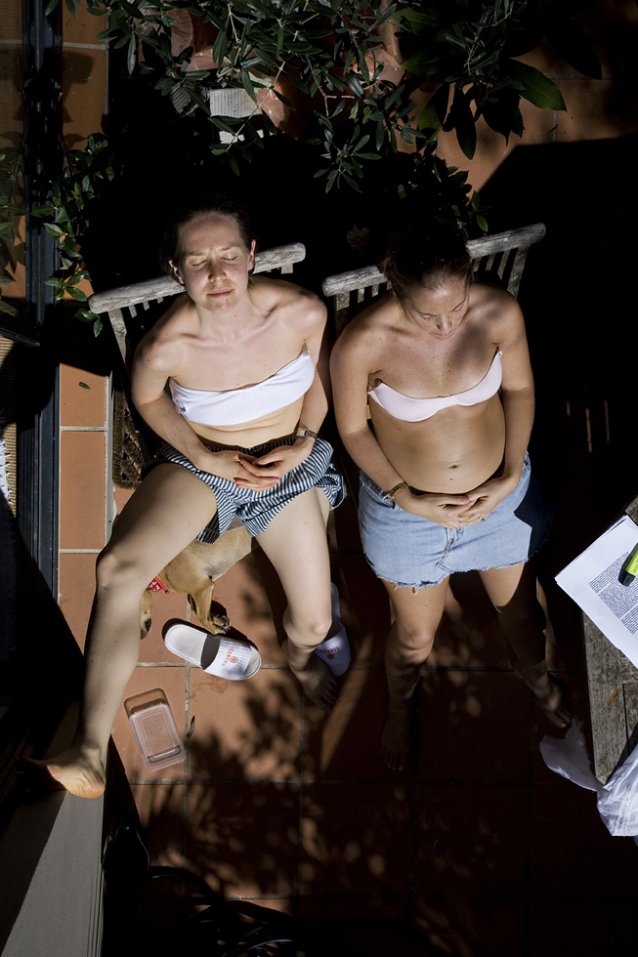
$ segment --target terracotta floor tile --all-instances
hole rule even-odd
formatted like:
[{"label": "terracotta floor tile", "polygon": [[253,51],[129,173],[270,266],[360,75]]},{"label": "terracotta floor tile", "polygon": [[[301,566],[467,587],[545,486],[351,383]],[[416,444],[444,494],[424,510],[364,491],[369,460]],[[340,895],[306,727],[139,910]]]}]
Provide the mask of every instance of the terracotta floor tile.
[{"label": "terracotta floor tile", "polygon": [[509,783],[528,784],[529,769],[530,693],[514,674],[455,671],[426,672],[422,680],[422,693],[418,702],[418,733],[416,772],[420,780],[462,783]]},{"label": "terracotta floor tile", "polygon": [[418,787],[418,850],[416,866],[416,888],[418,898],[432,894],[465,898],[473,897],[479,890],[481,894],[518,895],[526,892],[527,828],[527,788],[512,786],[476,786],[469,783],[457,786],[422,785]]},{"label": "terracotta floor tile", "polygon": [[386,638],[390,625],[390,611],[389,600],[383,586],[370,569],[361,553],[354,553],[342,559],[340,589],[343,612],[342,617],[347,628],[353,655],[353,664],[382,664]]},{"label": "terracotta floor tile", "polygon": [[255,553],[244,558],[226,573],[216,584],[214,598],[225,607],[232,626],[258,646],[264,664],[282,664],[285,660],[279,644],[276,626],[273,620],[273,604],[276,615],[281,615],[285,606],[281,587],[263,553]]},{"label": "terracotta floor tile", "polygon": [[638,898],[638,887],[635,877],[638,860],[638,848],[630,837],[613,837],[607,830],[597,810],[595,794],[572,783],[559,781],[558,786],[536,787],[531,793],[530,856],[530,871],[531,889],[533,894],[578,897],[624,898],[628,893]]},{"label": "terracotta floor tile", "polygon": [[311,896],[350,894],[377,896],[382,895],[390,899],[403,899],[411,886],[413,873],[414,791],[400,784],[376,783],[373,788],[367,783],[309,784],[304,787],[302,807],[302,835],[301,894]]},{"label": "terracotta floor tile", "polygon": [[190,672],[189,720],[192,724],[192,734],[189,741],[189,775],[196,780],[241,781],[260,779],[277,780],[298,780],[301,738],[300,723],[300,687],[289,669],[262,669],[248,681],[232,682],[214,678],[193,667]]},{"label": "terracotta floor tile", "polygon": [[468,897],[453,895],[433,894],[417,898],[416,911],[418,923],[428,938],[435,954],[450,954],[477,957],[532,957],[544,957],[546,950],[530,951],[526,945],[527,919],[527,904],[523,897],[510,895],[490,896],[482,894],[478,880],[476,893]]},{"label": "terracotta floor tile", "polygon": [[453,576],[451,583],[451,592],[446,608],[446,613],[437,634],[434,647],[427,664],[436,667],[487,668],[503,668],[509,671],[510,665],[505,643],[498,628],[495,613],[476,572]]},{"label": "terracotta floor tile", "polygon": [[304,781],[325,780],[354,782],[363,779],[395,779],[395,775],[387,770],[380,756],[380,741],[387,708],[387,694],[384,669],[366,667],[348,671],[340,682],[341,687],[335,708],[328,714],[312,714],[306,721],[304,760]]},{"label": "terracotta floor tile", "polygon": [[153,594],[151,607],[152,621],[151,630],[142,640],[140,645],[139,660],[143,662],[166,662],[180,664],[182,660],[167,650],[162,635],[163,627],[169,619],[176,618],[188,621],[193,620],[186,596],[175,592],[159,592]]},{"label": "terracotta floor tile", "polygon": [[185,784],[172,782],[167,784],[161,783],[133,784],[131,789],[136,805],[142,827],[142,837],[150,856],[151,864],[178,867],[188,866],[183,854],[185,807],[187,788]]},{"label": "terracotta floor tile", "polygon": [[286,897],[297,891],[298,817],[298,791],[294,785],[254,783],[242,785],[190,785],[188,796],[187,823],[185,851],[192,868],[204,877],[213,889],[229,897]]},{"label": "terracotta floor tile", "polygon": [[[339,888],[333,893],[328,892],[303,896],[298,899],[298,915],[310,924],[316,923],[328,941],[352,943],[352,952],[359,957],[358,943],[363,940],[368,941],[371,930],[376,930],[379,940],[388,943],[383,931],[392,929],[397,940],[403,940],[403,935],[409,933],[413,908],[413,896],[407,893],[399,898],[390,898],[384,895],[348,893]],[[363,953],[368,957],[369,950],[365,949]],[[386,951],[387,957],[394,951]],[[332,953],[331,949],[327,949],[325,953]],[[343,951],[338,950],[339,957]]]},{"label": "terracotta floor tile", "polygon": [[401,906],[391,904],[383,898],[372,899],[366,909],[366,913],[361,912],[362,901],[348,895],[338,898],[327,898],[304,900],[301,909],[301,915],[307,919],[309,938],[316,944],[316,954],[332,954],[336,957],[395,957],[427,957],[441,953],[432,947],[426,933],[410,919],[401,917]]},{"label": "terracotta floor tile", "polygon": [[[184,735],[186,731],[185,722],[185,667],[150,667],[138,666],[127,684],[123,698],[123,702],[128,698],[146,691],[158,688],[163,690],[169,703],[179,734]],[[123,703],[118,710],[112,735],[116,747],[130,781],[140,782],[167,781],[183,777],[185,773],[185,762],[180,762],[168,767],[154,770],[146,766],[139,752],[133,736]]]},{"label": "terracotta floor tile", "polygon": [[591,955],[595,957],[599,955],[630,953],[635,946],[635,921],[638,902],[635,887],[628,885],[624,894],[612,897],[606,895],[574,897],[567,891],[560,895],[549,895],[532,899],[530,903],[529,936],[528,953],[545,957],[564,957],[569,954]]},{"label": "terracotta floor tile", "polygon": [[266,908],[282,914],[292,914],[295,908],[294,900],[289,897],[281,897],[277,898],[267,897],[259,898],[246,898],[247,902],[255,904],[256,906]]}]

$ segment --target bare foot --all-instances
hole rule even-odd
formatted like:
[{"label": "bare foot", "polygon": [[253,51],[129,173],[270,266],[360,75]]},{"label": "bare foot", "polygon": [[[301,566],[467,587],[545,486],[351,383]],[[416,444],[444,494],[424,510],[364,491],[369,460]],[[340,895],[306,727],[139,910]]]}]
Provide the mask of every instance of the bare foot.
[{"label": "bare foot", "polygon": [[391,771],[403,771],[407,765],[411,749],[410,743],[411,723],[409,707],[390,710],[382,733],[381,744],[381,753],[385,764]]},{"label": "bare foot", "polygon": [[87,798],[98,798],[104,793],[106,781],[104,767],[98,748],[88,747],[72,747],[53,758],[41,760],[25,758],[24,762],[26,766],[46,772],[52,781],[75,796]]},{"label": "bare foot", "polygon": [[338,688],[337,680],[328,667],[320,658],[311,654],[303,668],[293,665],[288,654],[288,663],[291,670],[299,681],[305,693],[310,700],[327,711],[333,707],[336,700]]},{"label": "bare foot", "polygon": [[570,710],[568,688],[547,670],[542,679],[529,686],[535,697],[535,703],[554,725],[562,729],[568,728],[572,722],[572,715]]}]

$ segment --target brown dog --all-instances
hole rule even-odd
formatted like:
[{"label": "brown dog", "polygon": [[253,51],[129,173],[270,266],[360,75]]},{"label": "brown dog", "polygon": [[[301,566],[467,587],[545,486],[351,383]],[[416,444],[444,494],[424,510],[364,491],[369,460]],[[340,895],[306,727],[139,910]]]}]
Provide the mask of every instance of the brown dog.
[{"label": "brown dog", "polygon": [[[203,626],[214,634],[225,634],[231,625],[225,614],[216,613],[212,606],[215,582],[243,557],[251,551],[252,539],[243,524],[226,531],[218,540],[211,544],[194,541],[159,572],[156,580],[170,591],[187,594],[190,606]],[[145,636],[151,628],[151,605],[154,588],[149,584],[144,593],[141,605],[141,636]]]}]

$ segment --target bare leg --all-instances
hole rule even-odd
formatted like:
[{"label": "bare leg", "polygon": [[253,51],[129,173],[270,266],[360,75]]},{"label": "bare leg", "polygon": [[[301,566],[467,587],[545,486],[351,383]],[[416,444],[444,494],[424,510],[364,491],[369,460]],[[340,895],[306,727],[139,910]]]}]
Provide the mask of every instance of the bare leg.
[{"label": "bare leg", "polygon": [[408,587],[396,587],[391,583],[383,582],[389,595],[393,614],[393,623],[387,639],[385,659],[389,698],[388,716],[382,736],[381,750],[384,761],[391,770],[401,770],[406,766],[410,749],[410,703],[419,678],[421,669],[432,649],[437,629],[444,611],[448,584],[447,579],[439,584],[416,590]]},{"label": "bare leg", "polygon": [[44,762],[51,776],[71,793],[86,797],[97,797],[103,792],[105,784],[105,764],[108,741],[125,686],[137,662],[140,637],[140,603],[145,586],[161,568],[187,545],[215,514],[216,504],[214,495],[206,485],[186,470],[176,465],[164,464],[154,469],[137,490],[122,512],[110,541],[98,559],[96,593],[86,651],[86,669],[83,706],[74,742],[68,750]]},{"label": "bare leg", "polygon": [[534,695],[540,708],[555,725],[561,728],[568,727],[571,722],[571,715],[567,706],[563,688],[548,671],[545,658],[546,639],[544,631],[545,617],[537,598],[535,572],[530,564],[480,571],[481,578],[498,615],[499,626],[513,654],[519,674]]},{"label": "bare leg", "polygon": [[327,710],[334,704],[337,692],[337,681],[323,661],[311,653],[328,635],[331,625],[330,568],[326,531],[326,524],[329,507],[326,497],[319,489],[310,489],[293,500],[272,520],[265,532],[257,536],[259,543],[275,568],[287,598],[288,606],[284,615],[284,626],[287,638],[286,651],[289,666],[300,682],[309,699]]}]

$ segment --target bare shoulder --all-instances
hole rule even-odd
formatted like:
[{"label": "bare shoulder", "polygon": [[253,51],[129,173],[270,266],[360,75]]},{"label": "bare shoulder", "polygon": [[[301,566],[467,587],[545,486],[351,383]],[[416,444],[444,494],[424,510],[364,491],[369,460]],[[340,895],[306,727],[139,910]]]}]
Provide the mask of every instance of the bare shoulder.
[{"label": "bare shoulder", "polygon": [[500,344],[517,338],[525,333],[525,326],[523,314],[518,301],[505,289],[487,284],[475,283],[472,288],[470,305],[478,320],[495,343]]},{"label": "bare shoulder", "polygon": [[276,313],[277,318],[287,323],[291,322],[306,329],[312,329],[325,323],[327,316],[327,310],[323,301],[314,293],[294,283],[281,279],[258,276],[251,281],[250,294],[257,307],[267,313]]},{"label": "bare shoulder", "polygon": [[393,332],[396,331],[398,306],[394,297],[386,295],[373,302],[354,317],[343,330],[333,348],[334,359],[345,358],[367,358],[375,364],[375,360],[384,354],[390,344]]},{"label": "bare shoulder", "polygon": [[173,375],[179,367],[182,353],[180,345],[184,337],[189,334],[195,323],[195,311],[187,297],[181,294],[137,345],[135,352],[135,366],[153,373]]}]

